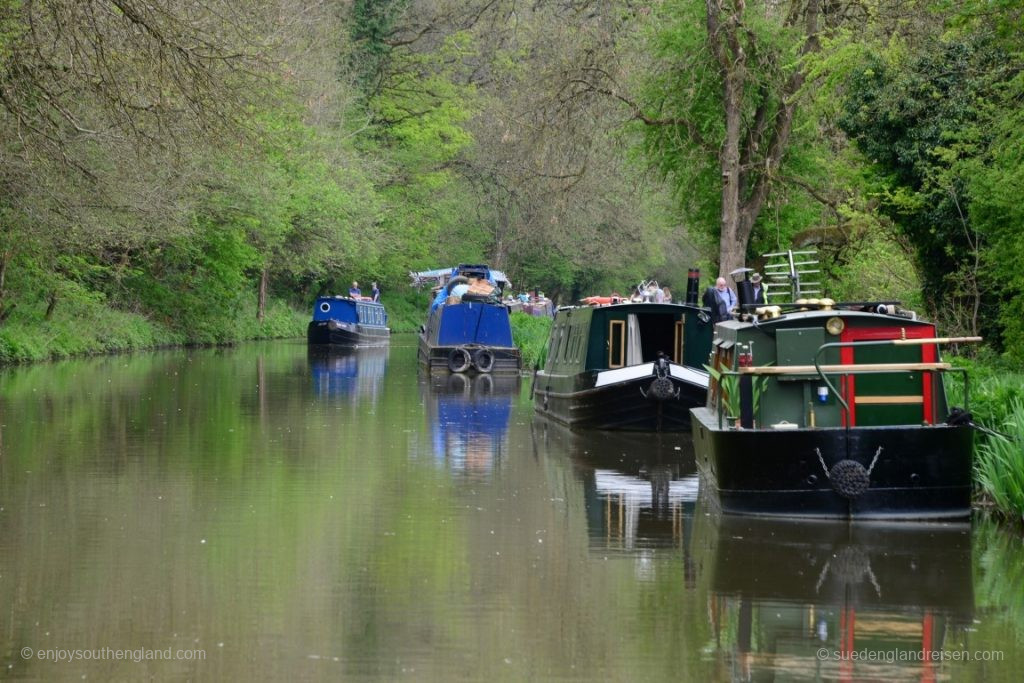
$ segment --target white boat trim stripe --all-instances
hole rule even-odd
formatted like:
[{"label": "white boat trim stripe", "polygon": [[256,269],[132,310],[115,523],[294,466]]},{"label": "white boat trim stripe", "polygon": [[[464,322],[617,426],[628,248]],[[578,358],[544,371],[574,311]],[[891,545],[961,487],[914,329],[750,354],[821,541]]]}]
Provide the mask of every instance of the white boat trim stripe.
[{"label": "white boat trim stripe", "polygon": [[[654,374],[654,363],[645,363],[639,365],[602,371],[598,372],[595,383],[595,388],[651,376]],[[673,378],[706,389],[709,385],[709,377],[707,373],[689,367],[671,364],[670,371]]]},{"label": "white boat trim stripe", "polygon": [[672,365],[670,369],[673,377],[685,382],[707,389],[709,385],[709,376],[707,372],[700,371],[686,366]]},{"label": "white boat trim stripe", "polygon": [[632,380],[653,375],[653,362],[638,365],[597,372],[595,387],[599,387]]}]

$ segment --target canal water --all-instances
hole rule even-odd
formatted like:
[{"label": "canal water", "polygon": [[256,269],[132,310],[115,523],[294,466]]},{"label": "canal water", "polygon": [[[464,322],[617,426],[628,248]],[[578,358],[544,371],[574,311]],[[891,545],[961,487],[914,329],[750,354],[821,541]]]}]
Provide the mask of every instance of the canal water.
[{"label": "canal water", "polygon": [[1019,680],[1024,666],[1024,547],[1020,538],[982,519],[963,525],[848,526],[717,518],[702,503],[688,436],[576,435],[533,415],[527,379],[428,380],[418,375],[414,338],[396,335],[390,348],[310,356],[304,343],[292,341],[96,358],[0,370],[0,676],[12,680],[419,680],[436,681]]}]

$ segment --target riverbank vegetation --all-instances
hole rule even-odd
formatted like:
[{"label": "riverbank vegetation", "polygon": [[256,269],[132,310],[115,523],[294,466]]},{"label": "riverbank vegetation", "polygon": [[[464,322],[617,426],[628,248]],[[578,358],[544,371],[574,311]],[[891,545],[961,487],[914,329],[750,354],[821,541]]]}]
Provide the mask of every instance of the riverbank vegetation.
[{"label": "riverbank vegetation", "polygon": [[521,312],[514,312],[510,317],[512,325],[513,341],[522,353],[523,368],[530,370],[538,366],[542,366],[546,361],[549,335],[552,324],[552,319],[544,316],[535,316]]},{"label": "riverbank vegetation", "polygon": [[[1024,376],[1017,368],[998,361],[980,362],[976,360],[957,358],[956,364],[967,369],[970,380],[970,409],[974,422],[982,427],[975,437],[975,478],[978,504],[1018,526],[1024,526]],[[949,397],[953,405],[963,405],[962,389],[954,381]]]},{"label": "riverbank vegetation", "polygon": [[559,303],[618,290],[651,276],[681,292],[690,266],[710,276],[744,264],[761,268],[760,254],[793,247],[817,247],[833,295],[845,300],[899,298],[939,323],[942,333],[984,335],[984,357],[1019,367],[1024,358],[1024,242],[1017,236],[1024,221],[1024,14],[1013,0],[847,0],[843,2],[683,0],[655,3],[591,0],[331,0],[310,4],[293,0],[142,2],[138,0],[0,1],[0,363],[109,350],[300,335],[315,295],[343,291],[352,280],[381,282],[396,331],[418,327],[417,293],[407,288],[408,272],[471,261],[499,266],[519,288],[541,288]]}]

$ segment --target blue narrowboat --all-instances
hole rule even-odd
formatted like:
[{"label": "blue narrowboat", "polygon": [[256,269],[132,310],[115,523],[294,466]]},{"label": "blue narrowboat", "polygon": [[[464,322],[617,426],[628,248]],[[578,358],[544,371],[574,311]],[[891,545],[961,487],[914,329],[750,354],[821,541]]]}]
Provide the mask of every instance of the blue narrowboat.
[{"label": "blue narrowboat", "polygon": [[307,328],[308,344],[315,345],[355,346],[379,346],[389,343],[390,330],[387,326],[388,319],[384,306],[377,302],[341,296],[322,296],[317,298],[313,310],[313,317]]},{"label": "blue narrowboat", "polygon": [[485,265],[472,265],[462,264],[453,268],[411,273],[415,284],[434,283],[437,289],[430,307],[427,323],[421,327],[418,346],[418,361],[432,373],[520,373],[522,363],[520,351],[513,342],[508,308],[502,303],[501,295],[508,282],[504,274]]}]

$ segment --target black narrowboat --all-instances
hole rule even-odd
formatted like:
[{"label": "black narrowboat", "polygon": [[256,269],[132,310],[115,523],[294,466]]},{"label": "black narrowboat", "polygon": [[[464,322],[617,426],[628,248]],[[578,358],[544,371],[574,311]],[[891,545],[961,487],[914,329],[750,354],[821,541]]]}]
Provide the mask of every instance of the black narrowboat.
[{"label": "black narrowboat", "polygon": [[945,380],[955,369],[940,359],[938,345],[947,342],[979,342],[979,338],[937,338],[935,326],[892,304],[836,304],[828,299],[801,300],[786,306],[748,307],[741,292],[740,304],[750,312],[717,325],[712,346],[711,379],[706,406],[693,409],[693,442],[703,485],[726,514],[878,520],[921,520],[963,518],[970,513],[973,434],[968,412],[948,406]]},{"label": "black narrowboat", "polygon": [[709,376],[703,366],[708,359],[712,335],[712,324],[707,311],[693,304],[659,303],[590,297],[591,305],[561,307],[556,312],[544,365],[534,375],[533,398],[536,411],[573,428],[652,431],[678,431],[690,429],[690,408],[702,405],[706,397]]}]

